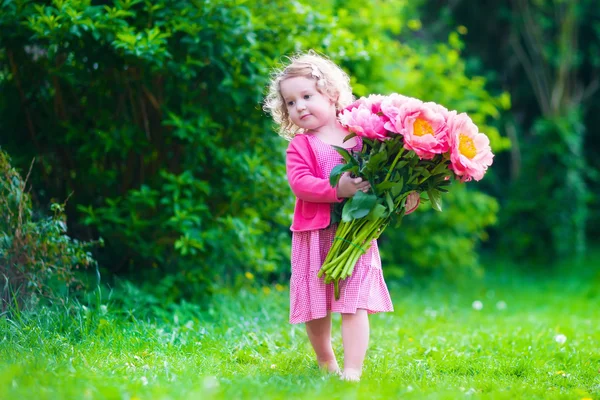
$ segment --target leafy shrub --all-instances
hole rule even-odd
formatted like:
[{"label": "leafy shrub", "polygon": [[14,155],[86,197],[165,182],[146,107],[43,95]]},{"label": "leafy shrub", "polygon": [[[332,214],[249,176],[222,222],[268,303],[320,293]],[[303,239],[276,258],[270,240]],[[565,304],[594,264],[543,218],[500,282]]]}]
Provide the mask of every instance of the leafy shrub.
[{"label": "leafy shrub", "polygon": [[399,228],[386,230],[380,239],[386,276],[404,278],[408,275],[413,276],[439,274],[450,280],[463,278],[469,275],[480,275],[483,271],[478,254],[480,243],[488,239],[487,229],[496,224],[499,207],[497,200],[478,191],[467,189],[465,184],[455,183],[449,192],[443,196],[444,203],[442,212],[433,211],[429,202],[420,205],[414,214],[404,217]]},{"label": "leafy shrub", "polygon": [[0,207],[3,211],[0,215],[0,309],[2,313],[10,309],[19,308],[27,304],[38,295],[46,297],[55,297],[60,289],[81,289],[81,282],[76,276],[77,270],[96,265],[89,251],[90,243],[82,243],[66,235],[67,228],[63,205],[54,203],[51,208],[54,214],[50,217],[36,218],[33,213],[29,194],[25,191],[26,183],[11,165],[8,155],[0,149]]},{"label": "leafy shrub", "polygon": [[[397,91],[453,106],[442,100],[455,99],[455,92],[470,93],[464,99],[478,124],[495,117],[502,102],[485,91],[483,80],[467,78],[457,49],[460,39],[427,53],[396,40],[417,14],[409,2],[350,2],[342,8],[338,1],[311,2],[265,1],[174,2],[130,0],[98,3],[78,0],[62,0],[43,4],[17,1],[0,3],[0,135],[19,166],[36,156],[38,174],[33,175],[38,197],[42,203],[74,193],[66,209],[78,238],[104,237],[108,246],[96,255],[102,266],[110,272],[156,283],[162,299],[209,296],[220,284],[242,285],[253,279],[273,280],[283,278],[289,269],[289,229],[294,202],[285,179],[284,159],[286,143],[273,132],[271,120],[261,112],[260,104],[271,68],[286,54],[311,47],[329,55],[351,73],[356,94]],[[504,139],[490,131],[496,150],[507,147]]]},{"label": "leafy shrub", "polygon": [[523,170],[531,172],[522,174],[509,187],[511,195],[505,207],[506,213],[501,220],[502,229],[511,231],[511,235],[506,235],[502,238],[501,247],[510,250],[514,257],[539,259],[541,265],[547,266],[554,261],[581,258],[586,252],[586,222],[588,218],[588,206],[594,199],[585,182],[586,174],[592,176],[593,170],[589,168],[583,153],[583,127],[580,122],[581,117],[576,109],[566,115],[554,118],[539,118],[533,126],[534,136],[528,140],[523,141],[526,148]]},{"label": "leafy shrub", "polygon": [[[491,80],[489,87],[500,87],[512,94],[513,111],[501,116],[514,144],[510,157],[504,154],[500,164],[501,177],[494,184],[503,206],[496,242],[501,250],[514,257],[540,260],[533,263],[519,263],[526,268],[560,266],[556,262],[581,257],[594,246],[586,246],[586,240],[596,241],[600,234],[600,157],[600,136],[592,132],[600,121],[600,98],[597,94],[598,82],[596,72],[600,67],[600,40],[600,16],[597,1],[585,0],[574,2],[558,2],[538,1],[493,3],[483,2],[464,2],[442,5],[437,2],[427,2],[422,14],[433,28],[427,33],[439,36],[457,24],[464,25],[469,32],[465,37],[465,43],[472,58],[468,63],[471,73],[485,73]],[[500,30],[488,28],[502,25]],[[484,21],[480,15],[490,15]]]},{"label": "leafy shrub", "polygon": [[[108,271],[170,284],[169,296],[175,299],[190,294],[209,295],[212,283],[232,282],[247,270],[270,275],[286,264],[285,248],[289,211],[292,207],[283,167],[283,143],[273,132],[259,105],[273,60],[290,50],[289,42],[272,39],[287,36],[286,27],[295,27],[298,18],[292,13],[271,27],[264,23],[283,3],[256,5],[255,10],[233,2],[143,2],[133,0],[98,7],[82,1],[64,1],[43,5],[9,3],[2,6],[0,43],[7,48],[5,56],[14,62],[15,70],[0,77],[0,84],[16,102],[0,103],[3,116],[16,115],[3,121],[10,148],[22,158],[37,156],[44,192],[37,193],[43,202],[73,191],[73,201],[67,207],[80,237],[105,237],[107,248],[97,256]],[[30,104],[20,96],[33,99]],[[31,125],[24,124],[31,117]]]}]

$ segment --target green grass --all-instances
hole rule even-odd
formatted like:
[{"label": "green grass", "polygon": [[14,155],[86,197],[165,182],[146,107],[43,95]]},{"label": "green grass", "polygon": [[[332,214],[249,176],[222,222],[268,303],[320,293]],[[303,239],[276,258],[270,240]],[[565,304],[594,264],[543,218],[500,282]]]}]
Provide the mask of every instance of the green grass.
[{"label": "green grass", "polygon": [[[418,398],[569,399],[600,398],[600,276],[590,260],[586,267],[576,271],[566,268],[531,276],[518,276],[498,267],[483,280],[453,284],[433,281],[419,288],[390,285],[396,312],[371,316],[371,340],[362,381],[358,383],[344,382],[318,371],[302,325],[288,325],[287,292],[225,294],[217,296],[208,310],[202,311],[190,304],[162,306],[160,302],[128,285],[111,294],[111,298],[86,309],[82,306],[43,308],[33,313],[23,313],[12,319],[0,318],[0,399],[231,399],[242,398],[359,399]],[[334,345],[340,361],[342,353],[339,315],[334,315]],[[484,307],[478,311],[473,308],[473,301],[481,301]],[[558,334],[566,335],[566,343],[558,343],[555,339]]]}]

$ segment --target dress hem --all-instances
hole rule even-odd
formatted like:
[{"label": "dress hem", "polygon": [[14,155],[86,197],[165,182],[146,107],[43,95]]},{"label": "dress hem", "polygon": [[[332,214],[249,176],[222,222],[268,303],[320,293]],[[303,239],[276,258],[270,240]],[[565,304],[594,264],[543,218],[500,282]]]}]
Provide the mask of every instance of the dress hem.
[{"label": "dress hem", "polygon": [[369,315],[378,313],[389,312],[394,312],[393,308],[389,310],[382,309],[378,310],[374,309],[370,309],[363,307],[357,307],[354,311],[344,310],[331,310],[327,311],[324,315],[320,316],[318,315],[314,317],[310,318],[301,318],[298,320],[289,320],[289,323],[294,325],[299,324],[326,317],[328,313],[351,314],[355,314],[357,309],[366,309]]}]

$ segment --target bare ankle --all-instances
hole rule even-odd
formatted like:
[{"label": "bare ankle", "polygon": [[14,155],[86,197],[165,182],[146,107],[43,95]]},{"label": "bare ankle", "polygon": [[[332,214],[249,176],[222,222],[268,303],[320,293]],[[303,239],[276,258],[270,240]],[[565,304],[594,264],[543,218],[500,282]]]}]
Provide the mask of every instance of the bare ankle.
[{"label": "bare ankle", "polygon": [[325,369],[329,372],[334,373],[339,373],[340,369],[336,359],[334,358],[335,359],[321,360],[317,360],[318,364],[321,369]]}]

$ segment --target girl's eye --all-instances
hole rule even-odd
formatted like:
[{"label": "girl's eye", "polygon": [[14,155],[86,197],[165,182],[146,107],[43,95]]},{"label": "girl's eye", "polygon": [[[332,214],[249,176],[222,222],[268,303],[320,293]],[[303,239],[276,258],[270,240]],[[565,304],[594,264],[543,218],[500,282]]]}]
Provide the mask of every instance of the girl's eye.
[{"label": "girl's eye", "polygon": [[304,98],[306,100],[307,100],[312,96],[310,95],[305,95]]},{"label": "girl's eye", "polygon": [[288,106],[292,106],[294,102],[293,101],[289,101],[287,104]]}]

